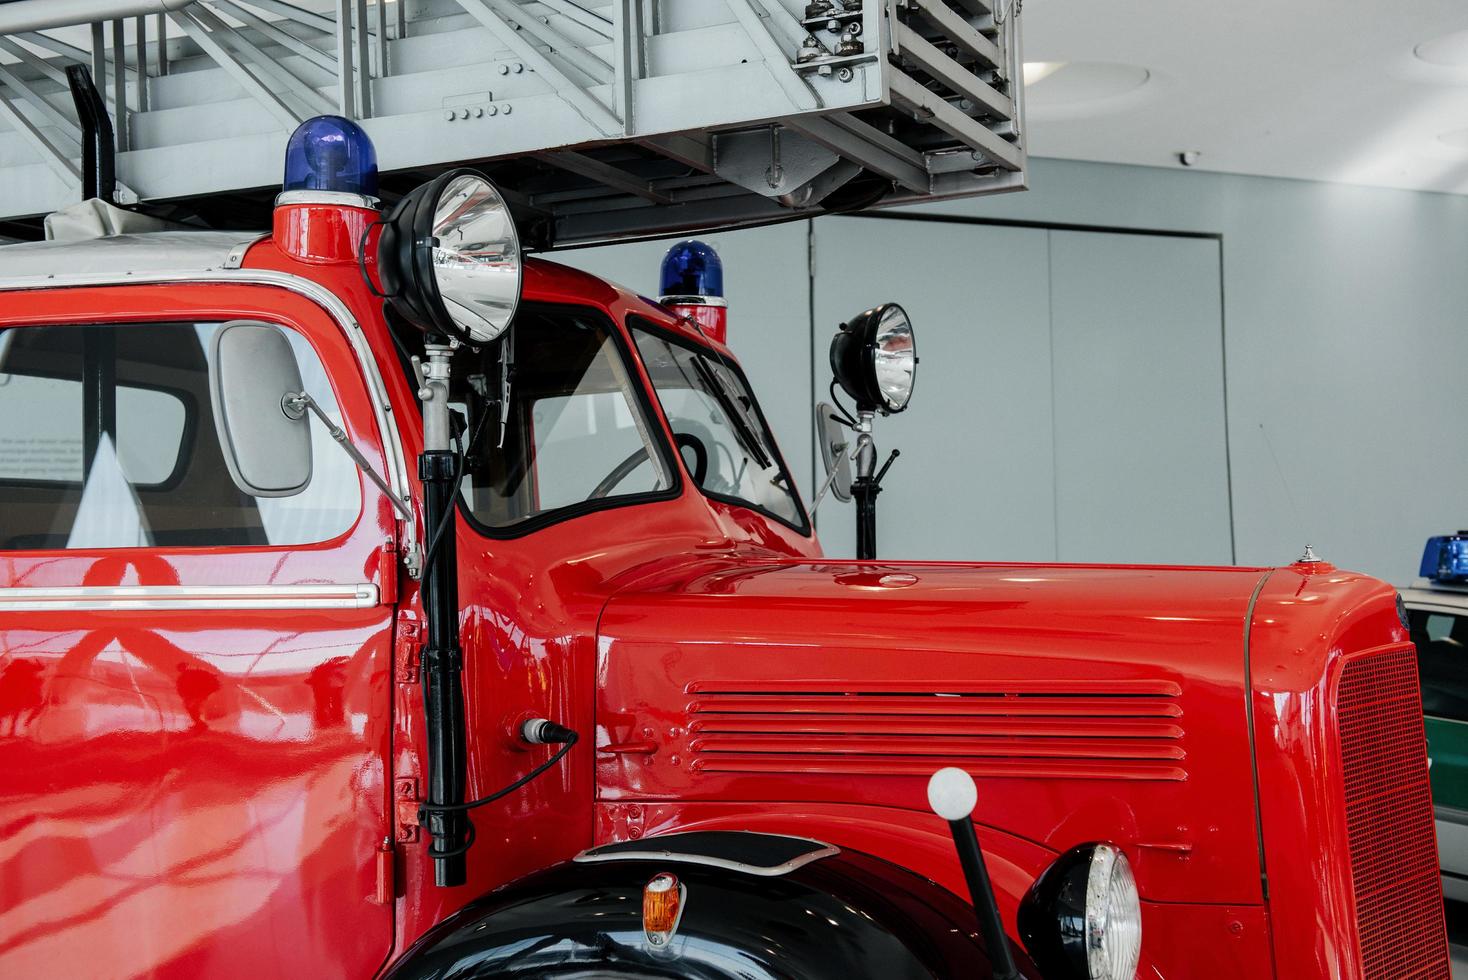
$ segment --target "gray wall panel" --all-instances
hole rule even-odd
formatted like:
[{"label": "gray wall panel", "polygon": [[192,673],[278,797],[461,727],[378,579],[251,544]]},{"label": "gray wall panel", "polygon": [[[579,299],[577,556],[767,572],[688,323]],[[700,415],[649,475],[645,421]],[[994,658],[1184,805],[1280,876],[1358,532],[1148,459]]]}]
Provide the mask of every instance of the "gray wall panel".
[{"label": "gray wall panel", "polygon": [[1217,240],[1209,239],[1051,231],[1051,300],[1054,357],[1056,537],[1060,561],[1225,564],[1232,562],[1223,381],[1223,349]]},{"label": "gray wall panel", "polygon": [[[815,373],[818,393],[829,390],[829,341],[842,320],[883,301],[900,301],[914,322],[920,361],[913,400],[906,412],[876,421],[875,434],[882,460],[893,447],[902,450],[879,495],[878,555],[896,558],[1051,560],[1055,558],[1050,369],[1047,232],[1040,230],[827,217],[815,223]],[[826,500],[817,518],[826,552],[843,557],[854,554],[854,504]]]},{"label": "gray wall panel", "polygon": [[1324,558],[1402,584],[1414,576],[1424,538],[1468,525],[1468,424],[1459,397],[1468,351],[1468,196],[1216,174],[1201,171],[1037,160],[1027,193],[928,206],[917,211],[1037,221],[1212,232],[1222,234],[1229,418],[1237,557],[1242,564],[1278,564],[1297,558],[1307,539]]}]

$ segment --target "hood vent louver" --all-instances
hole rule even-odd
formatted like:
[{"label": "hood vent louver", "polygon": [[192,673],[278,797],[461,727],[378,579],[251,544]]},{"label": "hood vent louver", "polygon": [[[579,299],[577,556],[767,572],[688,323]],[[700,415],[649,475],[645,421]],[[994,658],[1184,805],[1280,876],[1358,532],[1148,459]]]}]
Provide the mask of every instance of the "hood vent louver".
[{"label": "hood vent louver", "polygon": [[694,772],[923,776],[944,765],[958,766],[976,775],[1036,778],[1180,781],[1187,778],[1179,685],[1168,681],[1040,681],[961,685],[936,683],[866,684],[854,691],[849,684],[787,681],[689,684],[686,712]]}]

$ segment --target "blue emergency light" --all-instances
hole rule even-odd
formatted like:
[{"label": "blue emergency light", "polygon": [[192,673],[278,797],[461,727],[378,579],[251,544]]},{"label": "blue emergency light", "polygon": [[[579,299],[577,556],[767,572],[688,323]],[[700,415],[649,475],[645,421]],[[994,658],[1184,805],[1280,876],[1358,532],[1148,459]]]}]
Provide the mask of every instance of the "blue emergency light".
[{"label": "blue emergency light", "polygon": [[682,296],[723,297],[722,263],[716,251],[705,243],[691,239],[680,242],[669,249],[662,263],[660,295],[665,298]]},{"label": "blue emergency light", "polygon": [[1468,582],[1468,531],[1460,531],[1453,535],[1437,536],[1428,539],[1423,555],[1419,575],[1438,582]]},{"label": "blue emergency light", "polygon": [[378,194],[378,170],[375,149],[370,138],[359,125],[341,116],[323,115],[308,119],[299,125],[290,138],[286,151],[283,191],[319,191],[347,193],[376,198]]}]

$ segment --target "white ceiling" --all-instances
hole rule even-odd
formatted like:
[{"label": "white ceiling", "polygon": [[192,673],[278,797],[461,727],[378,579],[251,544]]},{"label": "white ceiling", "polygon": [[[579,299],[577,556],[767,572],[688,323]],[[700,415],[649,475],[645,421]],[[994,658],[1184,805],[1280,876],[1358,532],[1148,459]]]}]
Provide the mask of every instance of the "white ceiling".
[{"label": "white ceiling", "polygon": [[1197,169],[1468,194],[1468,0],[1026,0],[1022,15],[1025,61],[1067,63],[1028,87],[1029,148],[1031,155],[1157,166],[1177,166],[1180,151],[1198,151]]}]

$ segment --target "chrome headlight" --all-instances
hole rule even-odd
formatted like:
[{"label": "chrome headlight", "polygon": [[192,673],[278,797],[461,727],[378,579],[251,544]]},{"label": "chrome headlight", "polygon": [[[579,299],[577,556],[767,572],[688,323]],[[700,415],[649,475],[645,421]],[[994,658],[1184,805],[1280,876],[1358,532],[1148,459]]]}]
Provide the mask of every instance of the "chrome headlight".
[{"label": "chrome headlight", "polygon": [[843,325],[832,341],[830,359],[833,374],[862,411],[881,411],[884,415],[899,412],[907,407],[914,387],[917,358],[912,324],[902,307],[895,303],[887,303],[861,313]]},{"label": "chrome headlight", "polygon": [[1039,877],[1021,902],[1018,919],[1021,937],[1035,962],[1045,976],[1082,980],[1135,980],[1141,949],[1141,907],[1135,880],[1124,852],[1112,845],[1099,843],[1079,846],[1063,854]]}]

